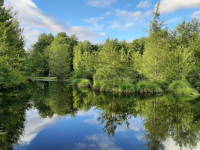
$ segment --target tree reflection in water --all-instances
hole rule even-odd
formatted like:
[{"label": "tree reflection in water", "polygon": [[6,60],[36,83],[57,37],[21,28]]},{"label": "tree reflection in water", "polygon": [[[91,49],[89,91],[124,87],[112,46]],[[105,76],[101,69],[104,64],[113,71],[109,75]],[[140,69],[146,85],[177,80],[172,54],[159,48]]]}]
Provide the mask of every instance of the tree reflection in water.
[{"label": "tree reflection in water", "polygon": [[23,134],[25,118],[26,116],[25,111],[34,106],[39,111],[39,115],[43,118],[51,117],[55,114],[62,116],[70,115],[75,118],[79,110],[88,111],[94,106],[99,110],[98,118],[99,124],[104,125],[103,130],[105,132],[110,136],[114,136],[117,127],[125,124],[128,130],[130,129],[129,125],[129,121],[132,117],[136,118],[139,117],[143,119],[145,131],[143,137],[146,142],[144,146],[148,147],[149,150],[164,149],[163,142],[171,137],[180,147],[184,147],[195,148],[199,140],[199,136],[200,124],[199,120],[200,116],[200,103],[198,99],[195,100],[190,98],[182,97],[177,97],[171,94],[161,95],[147,95],[143,96],[137,95],[102,93],[91,91],[88,89],[80,89],[67,86],[64,82],[54,82],[50,83],[42,82],[36,82],[36,83],[25,85],[25,88],[20,88],[4,92],[0,99],[1,114],[0,129],[0,145],[5,149],[12,149],[12,145],[17,143],[19,140],[19,136]]}]

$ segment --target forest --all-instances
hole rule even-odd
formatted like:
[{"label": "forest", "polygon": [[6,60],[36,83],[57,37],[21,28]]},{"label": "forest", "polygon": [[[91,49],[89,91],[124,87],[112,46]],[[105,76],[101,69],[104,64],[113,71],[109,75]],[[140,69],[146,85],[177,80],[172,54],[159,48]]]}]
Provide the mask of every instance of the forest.
[{"label": "forest", "polygon": [[57,80],[72,79],[72,84],[82,87],[91,87],[96,90],[118,92],[160,93],[169,91],[186,96],[198,96],[200,88],[200,64],[199,60],[200,56],[200,24],[199,20],[194,18],[189,23],[184,20],[176,26],[174,30],[169,30],[164,20],[160,20],[159,3],[158,3],[153,20],[149,22],[148,37],[142,37],[131,42],[126,42],[126,40],[120,41],[116,39],[107,38],[104,43],[95,45],[88,41],[79,41],[76,35],[68,35],[64,32],[61,32],[56,35],[44,33],[40,35],[35,43],[25,50],[25,43],[23,35],[23,30],[20,26],[20,21],[16,18],[17,14],[13,11],[12,7],[6,7],[3,0],[0,0],[0,35],[2,35],[0,39],[0,89],[6,89],[11,88],[24,82],[28,79],[39,77],[56,78]]}]

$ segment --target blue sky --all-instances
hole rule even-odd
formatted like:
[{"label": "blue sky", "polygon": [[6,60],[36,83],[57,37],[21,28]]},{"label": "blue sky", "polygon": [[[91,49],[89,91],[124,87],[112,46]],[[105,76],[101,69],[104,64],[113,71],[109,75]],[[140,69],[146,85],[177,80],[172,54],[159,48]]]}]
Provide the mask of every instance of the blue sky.
[{"label": "blue sky", "polygon": [[19,11],[18,17],[21,22],[21,27],[24,28],[24,34],[27,46],[28,46],[36,42],[38,36],[42,33],[52,33],[55,35],[60,32],[66,32],[67,35],[76,34],[81,41],[88,40],[93,43],[101,43],[108,37],[113,38],[117,38],[120,40],[124,39],[130,42],[134,39],[139,38],[143,36],[147,36],[147,33],[143,30],[148,30],[149,26],[149,20],[153,19],[153,12],[157,3],[161,2],[160,10],[161,14],[160,19],[167,19],[166,23],[170,29],[174,29],[177,24],[182,22],[183,18],[186,18],[186,21],[190,21],[193,18],[200,18],[200,0],[130,0],[62,0],[5,0],[6,5],[10,4],[13,5],[14,10]]}]

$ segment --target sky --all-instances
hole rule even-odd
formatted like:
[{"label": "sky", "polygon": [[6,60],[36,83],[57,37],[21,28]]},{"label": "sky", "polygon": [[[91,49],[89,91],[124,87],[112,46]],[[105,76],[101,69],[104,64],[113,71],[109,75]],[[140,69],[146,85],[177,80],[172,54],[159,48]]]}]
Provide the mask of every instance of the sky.
[{"label": "sky", "polygon": [[99,43],[103,43],[104,40],[109,37],[112,39],[118,38],[120,41],[125,39],[127,42],[149,35],[144,31],[149,29],[149,20],[153,20],[153,12],[158,2],[160,2],[160,16],[161,20],[167,19],[166,23],[169,29],[173,30],[185,17],[187,22],[194,18],[200,18],[200,0],[4,0],[6,5],[12,5],[14,10],[19,12],[17,16],[19,21],[21,21],[20,27],[25,29],[23,33],[26,42],[26,46],[30,46],[36,42],[39,35],[43,33],[51,33],[55,35],[60,32],[66,32],[67,35],[76,34],[80,42],[81,41],[88,40],[94,44]]}]

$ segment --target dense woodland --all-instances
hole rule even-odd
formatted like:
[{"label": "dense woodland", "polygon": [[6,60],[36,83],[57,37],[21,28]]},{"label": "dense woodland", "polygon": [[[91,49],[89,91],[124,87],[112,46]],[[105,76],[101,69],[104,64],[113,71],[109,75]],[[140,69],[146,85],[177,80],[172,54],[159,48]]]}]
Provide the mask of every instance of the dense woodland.
[{"label": "dense woodland", "polygon": [[68,79],[72,77],[74,79],[88,79],[93,82],[96,87],[100,86],[103,89],[109,86],[113,88],[115,83],[119,82],[135,84],[142,81],[145,81],[157,83],[171,83],[174,81],[187,81],[194,88],[199,88],[200,84],[200,64],[199,60],[200,54],[200,23],[196,18],[187,23],[184,18],[184,20],[176,26],[174,30],[169,30],[164,20],[160,20],[159,3],[154,14],[154,19],[149,24],[148,37],[143,37],[134,40],[130,43],[116,39],[107,38],[103,44],[98,44],[94,45],[88,41],[79,41],[76,35],[69,36],[65,33],[61,32],[56,35],[43,33],[38,38],[37,42],[32,45],[26,52],[24,48],[25,44],[24,38],[22,35],[23,31],[20,27],[19,21],[17,19],[16,14],[11,7],[5,7],[3,0],[0,0],[0,27],[1,25],[0,32],[1,36],[0,41],[0,83],[5,89],[19,84],[25,81],[26,77],[57,77],[57,79]]}]

